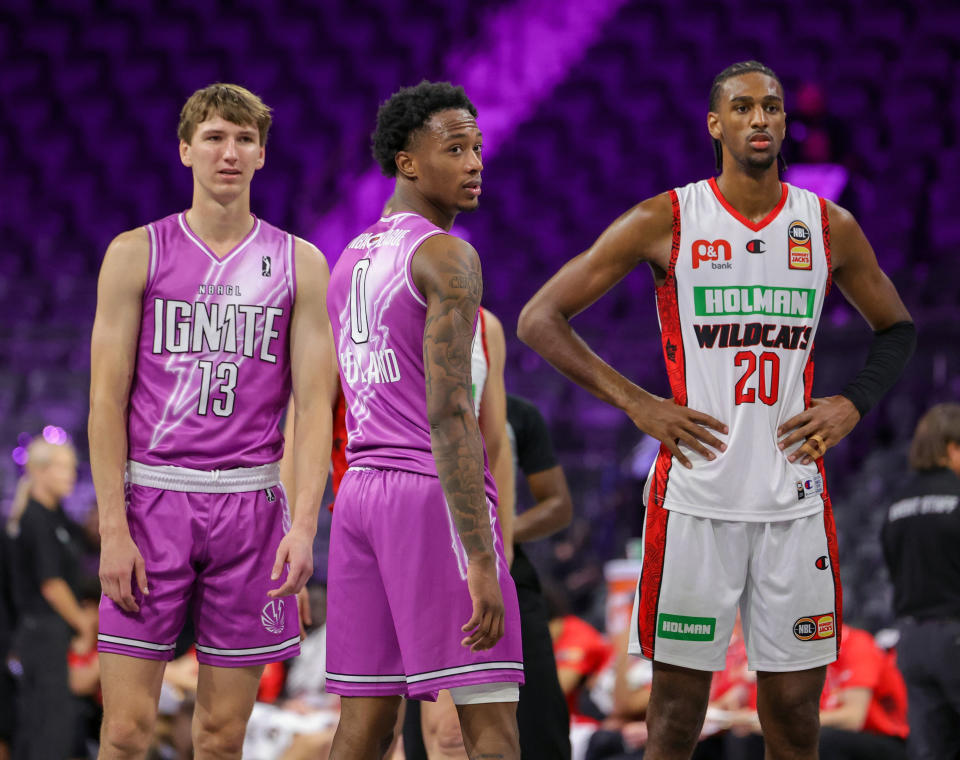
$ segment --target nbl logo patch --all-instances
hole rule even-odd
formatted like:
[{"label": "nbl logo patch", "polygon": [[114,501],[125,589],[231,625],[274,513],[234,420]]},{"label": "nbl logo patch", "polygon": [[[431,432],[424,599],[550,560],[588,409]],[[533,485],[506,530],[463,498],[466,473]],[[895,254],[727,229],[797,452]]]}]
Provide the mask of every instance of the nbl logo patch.
[{"label": "nbl logo patch", "polygon": [[270,256],[262,256],[262,277],[271,277],[272,273],[272,264]]},{"label": "nbl logo patch", "polygon": [[830,613],[826,614],[804,617],[796,620],[793,627],[793,631],[796,638],[801,641],[818,640],[833,638],[835,634],[834,614]]},{"label": "nbl logo patch", "polygon": [[811,235],[810,231],[806,224],[799,220],[795,220],[788,226],[788,263],[790,269],[799,270],[812,270],[812,258]]}]

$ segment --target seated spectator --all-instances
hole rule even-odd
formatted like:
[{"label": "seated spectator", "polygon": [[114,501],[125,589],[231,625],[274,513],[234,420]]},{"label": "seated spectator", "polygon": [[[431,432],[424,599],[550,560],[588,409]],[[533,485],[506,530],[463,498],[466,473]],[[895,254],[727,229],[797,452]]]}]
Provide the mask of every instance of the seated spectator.
[{"label": "seated spectator", "polygon": [[895,662],[895,655],[879,649],[870,632],[844,625],[842,632],[842,642],[838,659],[827,667],[826,681],[821,703],[821,727],[820,750],[823,757],[850,760],[869,758],[873,760],[898,760],[906,758],[905,742],[908,734],[906,686]]},{"label": "seated spectator", "polygon": [[557,668],[557,674],[561,689],[565,696],[570,716],[571,757],[575,760],[582,760],[590,737],[599,726],[605,716],[602,710],[591,701],[590,693],[602,671],[613,662],[614,649],[604,635],[585,621],[575,616],[566,614],[566,601],[557,586],[548,586],[543,590],[550,614],[549,627]]},{"label": "seated spectator", "polygon": [[243,753],[245,760],[324,760],[328,757],[339,716],[339,697],[325,692],[326,659],[325,616],[326,599],[325,588],[318,584],[309,584],[308,588],[310,621],[306,629],[306,637],[301,644],[301,654],[290,662],[282,694],[270,704],[265,698],[267,694],[262,689],[248,724]]},{"label": "seated spectator", "polygon": [[584,710],[581,700],[582,694],[591,690],[597,676],[611,660],[614,654],[612,646],[603,634],[585,621],[573,615],[566,615],[552,618],[549,625],[557,663],[557,672],[561,687],[566,697],[572,723],[583,722],[599,723],[599,715]]},{"label": "seated spectator", "polygon": [[[820,704],[821,733],[820,738],[820,757],[831,760],[906,760],[905,739],[908,733],[906,688],[895,662],[894,655],[879,648],[869,632],[845,625],[842,630],[842,641],[838,659],[827,666],[825,685]],[[760,729],[754,702],[751,707],[730,715],[731,724],[738,733],[754,732],[758,735]],[[763,747],[758,738],[745,738],[738,745],[738,757],[759,760],[763,757]]]}]

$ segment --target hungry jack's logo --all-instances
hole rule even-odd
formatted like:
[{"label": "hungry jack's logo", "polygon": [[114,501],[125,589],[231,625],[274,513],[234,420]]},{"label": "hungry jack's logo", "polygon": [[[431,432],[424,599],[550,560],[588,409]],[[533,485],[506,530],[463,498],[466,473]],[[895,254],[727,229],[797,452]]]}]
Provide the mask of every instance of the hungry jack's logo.
[{"label": "hungry jack's logo", "polygon": [[795,621],[793,628],[794,634],[796,638],[802,641],[827,639],[835,636],[834,614],[830,613],[819,615],[804,617]]},{"label": "hungry jack's logo", "polygon": [[810,231],[806,224],[799,220],[795,220],[788,226],[788,265],[791,270],[812,270],[812,258],[811,235]]}]

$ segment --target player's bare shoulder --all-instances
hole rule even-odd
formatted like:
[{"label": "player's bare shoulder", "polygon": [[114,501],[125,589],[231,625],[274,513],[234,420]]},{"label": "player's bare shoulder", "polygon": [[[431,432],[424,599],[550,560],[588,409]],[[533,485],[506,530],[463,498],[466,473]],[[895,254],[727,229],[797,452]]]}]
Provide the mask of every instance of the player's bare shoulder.
[{"label": "player's bare shoulder", "polygon": [[480,258],[476,250],[466,241],[451,234],[438,234],[430,237],[422,243],[414,254],[411,265],[411,273],[415,284],[428,299],[431,291],[447,294],[453,292],[460,294],[468,294],[478,305],[482,291],[482,278]]},{"label": "player's bare shoulder", "polygon": [[629,226],[631,238],[635,241],[637,261],[645,261],[658,270],[657,274],[665,273],[669,266],[674,230],[674,204],[672,192],[664,192],[647,199],[633,207],[624,217]]},{"label": "player's bare shoulder", "polygon": [[831,256],[831,265],[834,272],[841,269],[849,262],[865,255],[872,256],[872,249],[859,224],[851,212],[830,200],[825,200],[825,208],[829,227]]},{"label": "player's bare shoulder", "polygon": [[297,299],[304,288],[312,289],[318,287],[324,288],[329,280],[330,272],[327,260],[323,253],[313,244],[301,238],[294,236],[294,261],[297,283]]},{"label": "player's bare shoulder", "polygon": [[100,288],[112,290],[120,289],[127,292],[144,292],[149,272],[151,252],[150,236],[147,228],[142,226],[121,233],[112,240],[105,253],[100,272]]}]

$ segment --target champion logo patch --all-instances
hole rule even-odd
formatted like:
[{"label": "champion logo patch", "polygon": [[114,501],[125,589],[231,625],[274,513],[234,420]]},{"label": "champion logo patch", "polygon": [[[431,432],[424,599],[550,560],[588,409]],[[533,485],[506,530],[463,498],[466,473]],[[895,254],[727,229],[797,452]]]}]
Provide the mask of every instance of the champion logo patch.
[{"label": "champion logo patch", "polygon": [[824,570],[828,568],[829,564],[827,556],[824,555],[817,558],[815,562],[816,569]]}]

